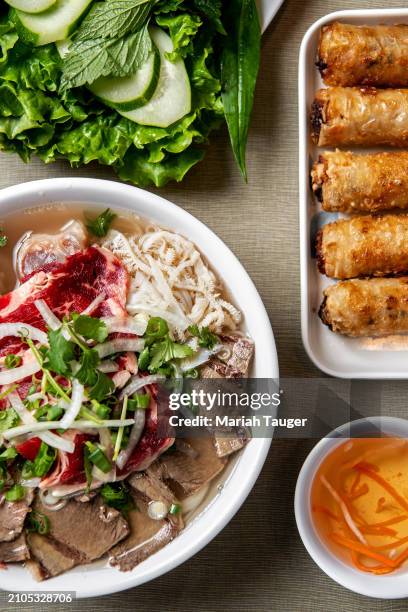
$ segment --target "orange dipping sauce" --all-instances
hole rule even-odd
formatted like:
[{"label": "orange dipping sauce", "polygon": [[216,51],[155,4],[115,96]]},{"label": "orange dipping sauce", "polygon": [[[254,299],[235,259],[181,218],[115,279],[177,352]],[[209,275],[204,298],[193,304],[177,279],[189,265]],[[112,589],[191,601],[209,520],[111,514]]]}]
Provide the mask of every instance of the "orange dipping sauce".
[{"label": "orange dipping sauce", "polygon": [[319,467],[312,484],[311,499],[311,511],[314,524],[321,538],[335,555],[350,563],[362,571],[378,574],[386,574],[394,571],[403,566],[408,559],[408,440],[393,437],[381,438],[357,438],[344,441],[327,455]]}]

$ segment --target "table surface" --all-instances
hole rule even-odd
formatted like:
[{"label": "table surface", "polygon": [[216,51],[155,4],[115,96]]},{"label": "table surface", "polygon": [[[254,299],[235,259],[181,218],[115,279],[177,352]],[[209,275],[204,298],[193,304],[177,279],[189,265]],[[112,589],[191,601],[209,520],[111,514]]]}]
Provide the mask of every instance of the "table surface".
[{"label": "table surface", "polygon": [[[191,212],[215,231],[237,255],[255,282],[270,316],[277,342],[281,376],[314,377],[319,374],[306,355],[301,343],[298,229],[298,198],[297,69],[299,45],[306,30],[316,19],[332,11],[344,9],[398,7],[401,0],[361,0],[357,3],[352,0],[287,0],[264,36],[261,68],[248,151],[249,185],[244,185],[233,163],[225,131],[214,135],[206,159],[194,169],[184,183],[162,189],[160,194]],[[83,611],[101,612],[118,609],[122,611],[193,610],[200,612],[240,610],[305,612],[332,611],[393,611],[408,610],[408,602],[372,600],[349,592],[336,584],[323,574],[308,556],[298,536],[292,508],[296,478],[302,462],[314,443],[300,440],[275,440],[259,481],[241,510],[217,538],[191,560],[165,576],[136,589],[103,598],[82,601],[74,607]],[[0,187],[34,179],[63,176],[90,176],[113,179],[113,175],[96,166],[74,171],[64,164],[45,166],[38,161],[25,166],[16,157],[0,154]],[[58,610],[74,610],[73,606],[59,606]],[[11,604],[6,610],[19,610]]]}]

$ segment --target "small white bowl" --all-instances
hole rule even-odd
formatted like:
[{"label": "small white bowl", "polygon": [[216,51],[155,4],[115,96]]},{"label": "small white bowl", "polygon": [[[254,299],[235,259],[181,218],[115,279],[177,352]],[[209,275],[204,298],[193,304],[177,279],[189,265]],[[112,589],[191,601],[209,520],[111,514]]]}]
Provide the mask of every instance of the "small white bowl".
[{"label": "small white bowl", "polygon": [[310,500],[312,483],[319,466],[326,456],[338,446],[343,443],[348,436],[352,437],[365,436],[370,433],[378,432],[399,437],[408,438],[408,420],[384,416],[357,420],[337,428],[330,436],[323,439],[315,446],[306,459],[299,474],[295,494],[295,515],[298,529],[302,540],[308,552],[318,566],[331,578],[343,586],[357,593],[372,597],[386,599],[404,598],[408,597],[408,568],[404,567],[391,574],[377,576],[359,571],[335,556],[320,538],[315,528],[311,513]]},{"label": "small white bowl", "polygon": [[[156,195],[138,188],[114,182],[94,179],[65,178],[61,179],[49,179],[17,185],[0,191],[0,217],[32,207],[53,203],[82,203],[86,210],[97,208],[128,209],[163,226],[174,230],[187,237],[196,244],[225,284],[234,302],[245,315],[245,329],[255,341],[256,351],[252,375],[257,378],[278,379],[279,375],[276,348],[269,319],[257,290],[242,265],[224,243],[206,226],[183,209]],[[28,570],[16,565],[0,573],[0,589],[14,591],[76,591],[77,597],[89,597],[108,594],[140,585],[171,570],[191,557],[211,541],[227,524],[243,503],[253,486],[262,468],[272,440],[258,438],[250,441],[240,455],[236,457],[231,471],[226,477],[222,490],[176,539],[130,572],[124,573],[100,563],[77,567],[66,573],[39,584],[33,580]]]}]

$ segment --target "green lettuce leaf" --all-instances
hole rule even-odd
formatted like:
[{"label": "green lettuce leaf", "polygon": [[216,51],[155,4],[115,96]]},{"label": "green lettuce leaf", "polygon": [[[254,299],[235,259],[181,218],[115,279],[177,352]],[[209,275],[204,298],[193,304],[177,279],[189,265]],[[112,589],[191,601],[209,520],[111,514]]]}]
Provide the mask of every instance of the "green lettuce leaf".
[{"label": "green lettuce leaf", "polygon": [[171,180],[181,181],[189,170],[204,157],[205,151],[202,147],[208,140],[209,133],[224,121],[219,64],[219,46],[223,39],[215,39],[223,30],[221,20],[222,0],[160,0],[154,4],[153,21],[168,31],[173,41],[174,51],[170,55],[172,60],[182,57],[185,61],[192,88],[192,111],[176,123],[166,128],[138,125],[105,106],[85,87],[61,91],[62,62],[54,44],[38,47],[33,47],[21,41],[3,7],[0,19],[0,150],[16,152],[26,163],[34,154],[48,164],[65,158],[74,168],[94,161],[112,167],[121,179],[143,187],[151,185],[162,186]]}]

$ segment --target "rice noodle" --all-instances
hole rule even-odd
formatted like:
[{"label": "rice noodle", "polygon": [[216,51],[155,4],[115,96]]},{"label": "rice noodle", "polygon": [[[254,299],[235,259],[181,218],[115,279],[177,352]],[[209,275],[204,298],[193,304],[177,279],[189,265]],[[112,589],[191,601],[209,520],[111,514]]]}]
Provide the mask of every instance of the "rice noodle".
[{"label": "rice noodle", "polygon": [[192,242],[175,233],[156,228],[152,228],[143,234],[130,237],[111,229],[102,245],[121,259],[132,277],[127,310],[133,314],[146,313],[151,316],[160,316],[166,320],[176,336],[181,339],[185,339],[187,327],[191,324],[206,325],[215,333],[227,330],[234,331],[241,320],[241,313],[222,297],[222,289],[216,277],[205,262],[199,251]]}]

